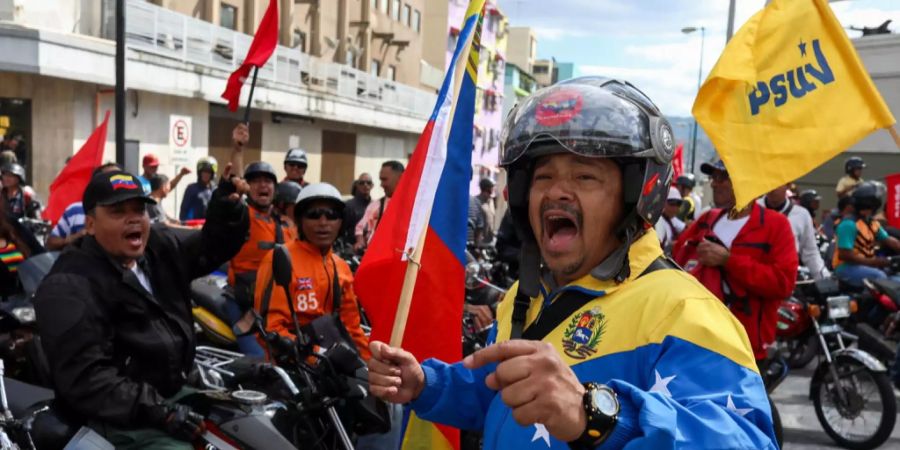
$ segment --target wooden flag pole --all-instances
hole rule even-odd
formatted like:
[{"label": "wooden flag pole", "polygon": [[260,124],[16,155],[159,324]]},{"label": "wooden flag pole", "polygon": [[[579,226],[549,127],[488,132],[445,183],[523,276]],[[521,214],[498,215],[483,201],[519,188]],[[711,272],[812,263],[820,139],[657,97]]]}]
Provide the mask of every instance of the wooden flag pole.
[{"label": "wooden flag pole", "polygon": [[408,263],[399,299],[396,313],[391,335],[390,344],[393,347],[401,347],[406,325],[408,320],[410,307],[418,273],[421,266],[421,258],[427,233],[427,223],[422,232],[416,247],[412,250],[412,254],[408,255]]},{"label": "wooden flag pole", "polygon": [[256,81],[259,67],[254,66],[253,71],[252,81],[247,103],[244,114],[243,122],[249,126],[250,120],[250,115],[252,100],[255,88]]},{"label": "wooden flag pole", "polygon": [[900,136],[893,125],[891,126],[886,128],[889,133],[892,137],[897,148],[900,150]]}]

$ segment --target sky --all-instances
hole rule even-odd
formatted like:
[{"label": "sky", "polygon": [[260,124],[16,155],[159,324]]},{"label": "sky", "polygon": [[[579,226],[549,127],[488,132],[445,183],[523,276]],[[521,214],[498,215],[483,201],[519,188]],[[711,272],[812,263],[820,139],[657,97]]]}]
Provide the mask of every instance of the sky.
[{"label": "sky", "polygon": [[[683,27],[704,27],[703,78],[707,75],[725,46],[729,0],[552,0],[499,0],[499,5],[509,19],[510,26],[531,26],[537,34],[539,59],[554,57],[558,62],[573,62],[576,66],[576,74],[615,77],[630,81],[656,102],[664,114],[671,116],[688,116],[697,90],[701,42],[700,30],[690,34],[680,32]],[[894,19],[889,28],[896,33],[900,33],[900,0],[843,0],[830,4],[844,27],[875,27],[888,19]],[[754,14],[765,6],[765,0],[736,0],[735,33]],[[860,32],[847,29],[850,38],[861,36]]]}]

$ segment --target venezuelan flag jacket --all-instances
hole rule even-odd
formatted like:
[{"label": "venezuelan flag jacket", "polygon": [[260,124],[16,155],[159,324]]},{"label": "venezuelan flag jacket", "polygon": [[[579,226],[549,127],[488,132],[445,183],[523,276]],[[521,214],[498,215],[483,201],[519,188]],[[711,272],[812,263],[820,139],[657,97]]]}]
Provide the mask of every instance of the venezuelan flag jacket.
[{"label": "venezuelan flag jacket", "polygon": [[[662,253],[655,233],[651,229],[629,249],[631,277],[622,284],[587,277],[533,299],[526,324],[535,320],[542,308],[567,290],[580,290],[597,296],[559,325],[542,340],[553,345],[583,383],[591,381],[606,384],[616,391],[620,405],[618,423],[601,449],[776,449],[769,403],[743,327],[720,301],[688,274],[677,270],[659,270],[638,277]],[[423,362],[427,385],[411,406],[416,417],[465,429],[484,429],[484,449],[568,449],[568,445],[550,436],[542,426],[519,426],[497,392],[486,387],[484,380],[496,366],[470,370],[458,363],[450,365],[434,359]],[[497,342],[509,339],[515,287],[499,306],[492,338]]]}]

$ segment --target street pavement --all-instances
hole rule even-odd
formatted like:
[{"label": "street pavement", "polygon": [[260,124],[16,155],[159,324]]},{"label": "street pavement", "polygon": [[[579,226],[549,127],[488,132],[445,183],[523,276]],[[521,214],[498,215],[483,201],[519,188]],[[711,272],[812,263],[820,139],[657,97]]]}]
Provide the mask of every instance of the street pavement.
[{"label": "street pavement", "polygon": [[[824,431],[817,418],[813,404],[809,396],[810,379],[817,361],[813,361],[807,368],[792,371],[771,395],[780,413],[784,429],[784,450],[841,449]],[[900,414],[897,423],[889,439],[879,449],[900,450]]]}]

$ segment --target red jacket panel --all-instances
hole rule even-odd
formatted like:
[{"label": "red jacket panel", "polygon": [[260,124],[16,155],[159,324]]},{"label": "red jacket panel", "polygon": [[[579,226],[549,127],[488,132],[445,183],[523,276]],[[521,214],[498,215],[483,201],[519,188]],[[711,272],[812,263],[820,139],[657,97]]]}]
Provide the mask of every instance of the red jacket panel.
[{"label": "red jacket panel", "polygon": [[673,248],[674,259],[726,304],[745,327],[757,360],[765,358],[767,346],[774,342],[778,308],[782,300],[790,296],[794,288],[799,263],[792,230],[786,217],[779,213],[754,204],[749,219],[733,241],[727,263],[724,267],[707,267],[697,261],[697,245],[708,236],[715,236],[713,229],[716,222],[725,215],[726,211],[719,209],[708,210],[681,235]]}]

